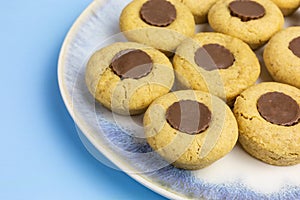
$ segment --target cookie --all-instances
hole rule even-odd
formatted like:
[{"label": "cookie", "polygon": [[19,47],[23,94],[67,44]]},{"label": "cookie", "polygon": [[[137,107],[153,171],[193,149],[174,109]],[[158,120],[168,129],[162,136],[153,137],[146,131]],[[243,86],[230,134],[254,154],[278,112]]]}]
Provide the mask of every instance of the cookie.
[{"label": "cookie", "polygon": [[148,108],[144,116],[145,135],[149,144],[153,149],[170,163],[179,168],[195,170],[206,167],[229,153],[235,145],[238,137],[238,130],[237,123],[229,107],[219,98],[204,92],[189,90],[183,90],[167,94],[155,100]]},{"label": "cookie", "polygon": [[128,42],[123,43],[116,43],[101,49],[94,53],[89,60],[86,69],[86,84],[91,94],[103,105],[114,112],[124,115],[130,115],[139,114],[143,112],[153,100],[169,92],[174,82],[174,74],[172,65],[167,57],[159,51],[151,47],[136,43]]},{"label": "cookie", "polygon": [[273,78],[276,81],[289,84],[300,88],[300,31],[300,27],[290,27],[283,30],[276,34],[272,38],[266,46],[263,56],[265,64],[270,74]]},{"label": "cookie", "polygon": [[287,16],[291,14],[297,10],[299,8],[300,4],[300,0],[272,0],[272,2],[274,2],[280,9],[284,15],[285,16]]},{"label": "cookie", "polygon": [[207,17],[209,9],[211,8],[213,4],[217,2],[219,0],[179,0],[183,3],[188,7],[194,16],[194,17],[196,24],[200,24],[208,22],[207,21]]},{"label": "cookie", "polygon": [[239,127],[239,141],[243,148],[250,154],[260,160],[273,165],[284,166],[292,165],[300,163],[300,125],[299,121],[300,117],[300,90],[292,86],[280,83],[272,82],[265,82],[252,87],[243,92],[237,99],[234,106],[234,111]]},{"label": "cookie", "polygon": [[228,105],[232,105],[236,97],[243,91],[255,83],[260,73],[260,64],[255,54],[247,44],[236,38],[219,33],[200,33],[189,39],[183,41],[181,45],[177,48],[176,53],[173,59],[173,65],[177,79],[181,88],[190,88],[195,90],[199,90],[211,93],[227,101]]},{"label": "cookie", "polygon": [[282,29],[284,23],[284,19],[282,14],[278,7],[270,0],[220,0],[211,8],[208,15],[208,19],[211,26],[215,31],[230,35],[238,38],[249,44],[252,49],[256,49],[264,44],[277,32]]},{"label": "cookie", "polygon": [[174,50],[181,42],[184,38],[194,35],[195,31],[195,22],[192,14],[186,6],[177,0],[134,0],[125,7],[122,12],[120,18],[120,28],[128,40],[145,44],[161,50],[164,52],[173,52]]}]

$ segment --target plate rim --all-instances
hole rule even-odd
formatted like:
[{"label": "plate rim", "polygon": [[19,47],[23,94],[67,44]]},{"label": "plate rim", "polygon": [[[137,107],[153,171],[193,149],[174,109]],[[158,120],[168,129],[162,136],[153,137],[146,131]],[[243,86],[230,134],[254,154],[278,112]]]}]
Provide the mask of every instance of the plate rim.
[{"label": "plate rim", "polygon": [[64,84],[64,72],[65,66],[64,64],[67,48],[70,43],[76,32],[77,28],[79,28],[84,18],[88,17],[94,7],[98,5],[103,6],[106,2],[111,0],[95,0],[90,3],[81,13],[76,19],[73,23],[71,27],[64,38],[60,51],[57,64],[57,74],[59,90],[65,106],[72,119],[84,135],[96,149],[115,165],[123,172],[136,181],[144,186],[157,193],[167,198],[172,199],[190,199],[185,196],[170,191],[165,188],[160,187],[156,185],[146,178],[140,174],[136,173],[127,173],[125,168],[129,168],[133,171],[136,171],[128,165],[124,167],[126,164],[121,162],[120,160],[115,157],[108,151],[105,148],[98,144],[96,140],[89,131],[89,130],[81,121],[75,114],[73,111],[73,107],[72,94],[69,96]]}]

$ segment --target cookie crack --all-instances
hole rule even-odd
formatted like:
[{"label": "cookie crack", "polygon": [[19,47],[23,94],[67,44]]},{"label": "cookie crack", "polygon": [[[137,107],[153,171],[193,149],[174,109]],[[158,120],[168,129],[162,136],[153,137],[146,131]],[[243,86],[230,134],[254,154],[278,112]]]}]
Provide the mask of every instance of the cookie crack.
[{"label": "cookie crack", "polygon": [[243,99],[245,102],[247,100],[245,96],[242,94],[240,94],[239,97]]},{"label": "cookie crack", "polygon": [[269,158],[275,161],[278,161],[282,159],[284,157],[281,157],[281,156],[277,158],[270,156],[269,157]]},{"label": "cookie crack", "polygon": [[122,87],[124,90],[124,99],[122,100],[122,104],[123,108],[126,108],[125,104],[127,100],[128,96],[126,86],[124,85],[122,85]]},{"label": "cookie crack", "polygon": [[298,157],[300,155],[297,153],[289,153],[288,155],[294,156]]},{"label": "cookie crack", "polygon": [[248,116],[243,113],[237,112],[236,113],[236,114],[246,120],[252,121],[254,119],[258,119],[259,121],[259,117],[255,116]]},{"label": "cookie crack", "polygon": [[254,117],[249,117],[243,114],[244,113],[239,113],[239,115],[243,118],[247,120],[251,120],[249,121],[253,120]]}]

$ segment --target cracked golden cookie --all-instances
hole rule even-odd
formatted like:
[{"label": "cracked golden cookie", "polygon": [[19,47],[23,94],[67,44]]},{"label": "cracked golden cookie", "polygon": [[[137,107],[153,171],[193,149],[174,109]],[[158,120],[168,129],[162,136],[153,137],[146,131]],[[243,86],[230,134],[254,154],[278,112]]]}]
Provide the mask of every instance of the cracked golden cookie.
[{"label": "cracked golden cookie", "polygon": [[285,16],[292,14],[294,12],[299,8],[300,4],[300,0],[272,0],[280,9]]},{"label": "cracked golden cookie", "polygon": [[234,106],[234,111],[239,127],[239,142],[246,151],[253,156],[265,162],[273,165],[286,166],[300,163],[300,125],[299,121],[300,117],[300,90],[292,86],[280,83],[272,82],[265,82],[252,87],[243,92],[237,99]]},{"label": "cracked golden cookie", "polygon": [[194,16],[194,17],[196,24],[206,23],[207,21],[207,15],[209,10],[212,6],[212,5],[218,1],[219,0],[179,0],[183,3],[188,7]]},{"label": "cracked golden cookie", "polygon": [[282,29],[284,23],[284,19],[282,14],[278,7],[270,0],[220,0],[211,8],[208,15],[208,19],[211,26],[215,31],[230,35],[238,38],[249,44],[252,49],[256,49],[264,44],[277,32]]},{"label": "cracked golden cookie", "polygon": [[273,36],[267,45],[264,51],[263,55],[265,64],[269,72],[274,80],[292,85],[300,88],[300,31],[300,27],[290,27],[283,30]]},{"label": "cracked golden cookie", "polygon": [[134,0],[124,8],[120,17],[120,29],[128,39],[128,40],[145,44],[166,52],[173,52],[175,48],[179,45],[181,41],[187,37],[194,35],[195,31],[195,22],[192,14],[188,8],[178,0]]},{"label": "cracked golden cookie", "polygon": [[195,90],[199,90],[211,93],[227,101],[228,105],[232,105],[235,99],[241,92],[255,83],[260,73],[260,64],[255,54],[247,44],[236,38],[219,33],[200,33],[189,39],[183,41],[181,45],[177,48],[176,53],[173,59],[173,64],[176,76],[177,79],[181,88],[190,88]]},{"label": "cracked golden cookie", "polygon": [[125,115],[132,115],[142,113],[153,100],[169,92],[174,83],[174,74],[172,65],[167,57],[159,51],[151,47],[136,43],[130,42],[125,42],[123,43],[117,43],[110,45],[95,52],[91,57],[88,62],[86,70],[86,84],[91,94],[101,103],[106,107],[117,113]]},{"label": "cracked golden cookie", "polygon": [[217,97],[207,93],[199,91],[187,90],[183,90],[167,94],[155,100],[148,108],[144,116],[144,121],[145,135],[149,144],[153,149],[170,163],[179,168],[188,169],[198,169],[206,167],[229,153],[235,145],[238,137],[238,129],[236,120],[231,110],[222,100]]}]

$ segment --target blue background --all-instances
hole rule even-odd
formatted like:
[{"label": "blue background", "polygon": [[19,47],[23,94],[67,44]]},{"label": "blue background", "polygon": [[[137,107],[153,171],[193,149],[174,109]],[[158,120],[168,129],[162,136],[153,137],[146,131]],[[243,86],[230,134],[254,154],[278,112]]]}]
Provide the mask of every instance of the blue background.
[{"label": "blue background", "polygon": [[1,100],[0,104],[1,128],[0,151],[0,200],[70,199],[74,200],[81,199],[132,199],[145,199],[158,200],[163,198],[138,183],[125,174],[107,167],[99,162],[90,155],[81,142],[76,131],[75,125],[67,111],[60,95],[57,80],[57,62],[60,49],[65,36],[74,21],[92,0],[55,0],[25,1],[18,0],[14,1],[1,1],[0,12],[0,45],[1,67],[0,88]]}]

